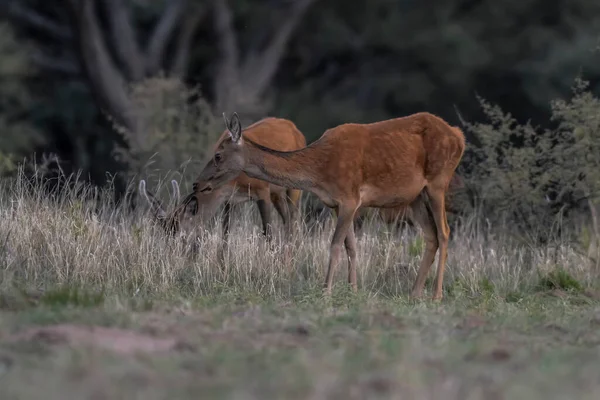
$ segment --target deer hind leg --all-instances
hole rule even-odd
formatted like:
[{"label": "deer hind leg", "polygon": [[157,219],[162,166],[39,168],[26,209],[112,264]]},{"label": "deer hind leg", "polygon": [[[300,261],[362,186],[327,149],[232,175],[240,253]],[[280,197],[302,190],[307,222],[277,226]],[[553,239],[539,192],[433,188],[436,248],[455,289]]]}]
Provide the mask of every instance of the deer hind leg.
[{"label": "deer hind leg", "polygon": [[226,265],[225,264],[225,254],[228,249],[228,244],[230,228],[231,212],[231,205],[228,203],[226,203],[223,209],[222,216],[222,243],[218,251],[218,259],[222,266]]},{"label": "deer hind leg", "polygon": [[273,203],[278,213],[281,217],[284,225],[288,242],[283,245],[284,248],[282,253],[284,261],[284,264],[290,268],[292,267],[291,258],[292,260],[292,253],[290,243],[292,241],[293,235],[292,226],[293,222],[290,217],[290,209],[286,200],[287,196],[281,196],[274,194],[272,196]]},{"label": "deer hind leg", "polygon": [[274,194],[272,194],[271,198],[274,206],[277,212],[280,216],[284,225],[284,226],[288,227],[289,223],[290,223],[289,212],[285,199],[281,196]]},{"label": "deer hind leg", "polygon": [[286,189],[286,201],[288,213],[289,221],[289,234],[292,235],[295,233],[299,233],[300,229],[299,220],[300,211],[299,210],[300,205],[299,203],[302,192],[300,190],[292,189]]},{"label": "deer hind leg", "polygon": [[[349,275],[351,268],[355,268],[356,251],[352,251],[348,252],[348,243],[350,244],[350,248],[354,250],[356,241],[353,229],[353,222],[357,207],[344,205],[334,209],[334,211],[338,217],[330,248],[330,258],[324,286],[325,292],[328,296],[331,292],[333,281],[333,276],[337,267],[341,260],[342,245],[344,244],[349,257],[353,255],[354,261],[351,266],[349,264]],[[352,228],[352,235],[348,242],[345,241],[347,236]]]},{"label": "deer hind leg", "polygon": [[263,228],[263,233],[265,236],[268,243],[271,244],[273,239],[272,224],[272,203],[269,194],[263,194],[257,202],[258,207],[262,222]]},{"label": "deer hind leg", "polygon": [[439,246],[438,234],[434,217],[427,207],[423,194],[420,194],[414,202],[410,205],[412,213],[412,220],[422,227],[426,246],[421,261],[417,276],[411,292],[411,297],[416,298],[420,298],[422,293],[427,276],[434,261],[436,252]]},{"label": "deer hind leg", "polygon": [[447,250],[450,232],[445,209],[445,188],[447,185],[438,185],[427,186],[426,189],[430,199],[431,210],[437,231],[437,237],[439,245],[439,253],[437,273],[435,285],[435,290],[433,296],[434,300],[442,300],[442,291],[443,279],[447,255]]},{"label": "deer hind leg", "polygon": [[355,293],[357,290],[357,274],[356,270],[357,262],[357,242],[353,224],[352,222],[344,242],[348,258],[348,282]]}]

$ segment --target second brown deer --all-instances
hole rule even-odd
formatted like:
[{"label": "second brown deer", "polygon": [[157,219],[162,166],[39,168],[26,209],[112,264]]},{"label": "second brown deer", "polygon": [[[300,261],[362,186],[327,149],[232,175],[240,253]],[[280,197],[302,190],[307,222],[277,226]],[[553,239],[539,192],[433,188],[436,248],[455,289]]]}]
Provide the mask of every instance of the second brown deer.
[{"label": "second brown deer", "polygon": [[[215,215],[219,207],[224,204],[222,221],[223,237],[225,242],[229,234],[231,214],[231,206],[253,200],[257,203],[263,227],[263,233],[269,242],[272,240],[272,209],[275,208],[282,220],[288,234],[293,231],[293,225],[297,218],[301,191],[280,186],[241,173],[233,179],[229,180],[217,189],[209,193],[201,193],[195,190],[184,198],[171,212],[167,212],[160,201],[146,189],[145,181],[140,181],[139,191],[146,198],[152,209],[155,217],[164,229],[172,234],[179,232],[182,228],[189,231],[195,228],[199,219],[205,220]],[[293,122],[282,118],[267,117],[253,124],[246,129],[245,134],[252,140],[279,150],[286,151],[302,148],[306,145],[306,139]],[[176,181],[172,181],[175,203],[179,203],[179,188]],[[229,136],[226,129],[218,141]],[[209,163],[213,162],[212,158]]]},{"label": "second brown deer", "polygon": [[331,244],[329,261],[324,287],[326,295],[331,293],[334,271],[341,260],[342,244],[348,257],[348,280],[353,290],[357,289],[356,262],[356,240],[353,224],[357,211],[363,207],[386,208],[410,207],[415,219],[423,229],[426,247],[411,294],[415,298],[421,297],[428,272],[439,248],[438,267],[433,299],[442,299],[442,286],[450,229],[446,218],[445,195],[453,175],[462,158],[465,147],[465,136],[459,128],[451,126],[442,119],[430,113],[423,112],[404,117],[368,124],[348,123],[329,129],[316,141],[301,149],[293,151],[279,151],[262,145],[243,135],[239,117],[234,113],[231,122],[223,115],[229,135],[221,139],[215,148],[212,162],[207,164],[195,183],[197,190],[203,193],[211,192],[243,172],[249,176],[282,186],[312,192],[326,205],[334,210],[338,217]]}]

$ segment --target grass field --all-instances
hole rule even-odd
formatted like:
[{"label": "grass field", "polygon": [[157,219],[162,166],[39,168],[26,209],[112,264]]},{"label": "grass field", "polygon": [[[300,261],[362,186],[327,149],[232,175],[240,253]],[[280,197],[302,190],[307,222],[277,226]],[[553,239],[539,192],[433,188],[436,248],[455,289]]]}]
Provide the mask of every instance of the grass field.
[{"label": "grass field", "polygon": [[576,245],[562,239],[543,247],[535,247],[505,228],[489,227],[467,219],[454,228],[449,251],[444,300],[440,303],[407,299],[424,246],[418,232],[405,232],[396,237],[376,221],[368,222],[359,239],[359,293],[351,293],[346,283],[345,263],[338,269],[332,298],[323,298],[321,292],[332,229],[331,221],[305,229],[287,246],[281,241],[269,248],[261,237],[257,215],[252,205],[237,210],[224,269],[217,258],[221,235],[216,223],[198,231],[199,238],[167,238],[142,215],[113,210],[104,199],[93,205],[66,191],[54,202],[18,183],[6,183],[0,198],[0,391],[2,399],[184,399],[211,398],[266,399],[388,398],[405,399],[591,399],[600,396],[600,306],[599,273]]}]

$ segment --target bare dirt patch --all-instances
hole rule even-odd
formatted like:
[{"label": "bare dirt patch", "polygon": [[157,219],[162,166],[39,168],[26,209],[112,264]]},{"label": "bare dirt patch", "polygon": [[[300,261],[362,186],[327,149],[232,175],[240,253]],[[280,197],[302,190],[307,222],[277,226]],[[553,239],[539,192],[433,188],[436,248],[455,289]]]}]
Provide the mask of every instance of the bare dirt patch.
[{"label": "bare dirt patch", "polygon": [[68,324],[30,328],[8,337],[6,341],[33,341],[49,345],[86,346],[99,347],[122,354],[133,354],[138,352],[155,353],[186,349],[184,343],[174,337],[159,338],[123,329],[94,326],[84,326]]}]

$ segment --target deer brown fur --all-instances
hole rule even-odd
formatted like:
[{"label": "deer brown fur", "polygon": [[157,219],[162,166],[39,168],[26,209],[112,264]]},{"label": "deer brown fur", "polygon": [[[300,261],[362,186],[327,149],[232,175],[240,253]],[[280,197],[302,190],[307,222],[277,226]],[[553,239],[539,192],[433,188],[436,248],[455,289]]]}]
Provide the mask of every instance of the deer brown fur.
[{"label": "deer brown fur", "polygon": [[412,292],[412,297],[421,297],[427,275],[439,248],[437,275],[433,299],[441,299],[443,278],[447,255],[449,232],[445,207],[445,193],[465,150],[465,138],[460,128],[451,126],[437,116],[423,112],[408,116],[367,124],[348,123],[327,130],[318,140],[299,150],[291,151],[278,151],[259,144],[242,134],[242,126],[236,113],[230,121],[224,116],[229,136],[219,142],[214,151],[213,160],[199,175],[195,185],[200,192],[210,192],[243,172],[249,176],[283,186],[313,192],[327,206],[334,209],[338,217],[330,249],[330,258],[324,286],[327,295],[331,292],[333,274],[341,259],[342,244],[348,255],[348,280],[353,289],[357,289],[356,266],[356,240],[353,223],[357,211],[363,207],[386,208],[409,207],[424,232],[426,247]]},{"label": "deer brown fur", "polygon": [[[403,223],[407,223],[410,227],[414,225],[412,213],[410,207],[406,206],[401,206],[397,208],[379,208],[377,214],[381,221],[388,225],[392,225],[394,228],[399,229]],[[458,174],[454,174],[449,184],[445,199],[445,205],[446,213],[457,214],[460,212],[460,207],[457,203],[455,197],[458,192],[464,188],[464,180]],[[358,233],[362,227],[365,217],[365,213],[366,209],[362,209],[363,212],[355,219],[354,224],[355,232]]]},{"label": "deer brown fur", "polygon": [[[263,233],[270,242],[272,238],[272,207],[276,209],[289,233],[291,232],[293,223],[297,217],[301,191],[280,186],[258,179],[250,177],[244,173],[240,174],[210,193],[202,193],[195,191],[184,198],[183,202],[170,213],[166,213],[160,202],[145,189],[140,186],[140,190],[148,200],[161,224],[170,232],[174,233],[183,225],[187,227],[193,226],[197,214],[203,219],[208,218],[215,214],[220,205],[225,204],[223,212],[223,232],[224,238],[228,237],[230,222],[231,205],[256,200],[263,225]],[[244,130],[244,135],[260,144],[282,151],[296,150],[306,146],[306,139],[293,122],[286,119],[267,117],[253,124]],[[217,143],[229,136],[226,129],[220,137]],[[178,186],[174,190],[178,195],[179,191]]]}]

